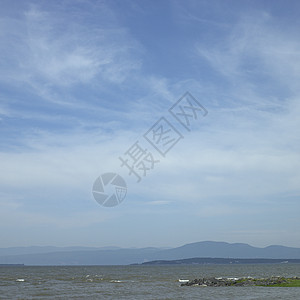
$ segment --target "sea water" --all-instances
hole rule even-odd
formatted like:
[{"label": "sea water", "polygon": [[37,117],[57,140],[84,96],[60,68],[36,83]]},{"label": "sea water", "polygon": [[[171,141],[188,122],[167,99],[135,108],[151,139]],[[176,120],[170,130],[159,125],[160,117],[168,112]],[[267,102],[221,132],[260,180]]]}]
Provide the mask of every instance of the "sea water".
[{"label": "sea water", "polygon": [[0,267],[0,299],[131,299],[230,299],[285,299],[300,299],[300,287],[289,288],[285,287],[219,287],[181,286],[179,280],[184,280],[205,277],[259,277],[282,276],[287,277],[300,276],[300,264],[287,264],[228,265],[192,265],[152,266],[148,265],[126,266],[35,266],[13,267]]}]

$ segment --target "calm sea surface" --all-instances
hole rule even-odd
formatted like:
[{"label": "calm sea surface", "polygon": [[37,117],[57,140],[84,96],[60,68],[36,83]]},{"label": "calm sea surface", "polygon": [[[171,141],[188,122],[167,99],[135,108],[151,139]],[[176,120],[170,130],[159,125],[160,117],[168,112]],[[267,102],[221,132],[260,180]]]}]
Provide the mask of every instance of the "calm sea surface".
[{"label": "calm sea surface", "polygon": [[0,267],[0,299],[132,299],[248,299],[294,299],[300,299],[300,288],[252,287],[181,287],[178,279],[193,279],[203,277],[241,277],[250,276],[255,277],[282,276],[291,277],[296,276],[300,277],[300,264],[275,264],[269,265],[212,265],[172,266],[89,266],[25,267]]}]

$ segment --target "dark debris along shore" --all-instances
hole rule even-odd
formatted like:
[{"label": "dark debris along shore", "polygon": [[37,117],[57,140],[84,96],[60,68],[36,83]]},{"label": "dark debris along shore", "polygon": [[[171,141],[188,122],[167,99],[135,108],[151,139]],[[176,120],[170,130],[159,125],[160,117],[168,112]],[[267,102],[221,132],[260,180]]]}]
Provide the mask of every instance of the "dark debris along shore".
[{"label": "dark debris along shore", "polygon": [[181,284],[181,286],[194,286],[196,285],[206,287],[206,286],[213,287],[237,286],[271,286],[283,284],[288,283],[292,280],[300,280],[300,278],[298,277],[288,278],[276,276],[277,277],[263,278],[244,277],[242,278],[224,278],[220,277],[216,278],[215,277],[209,278],[205,278],[195,279]]}]

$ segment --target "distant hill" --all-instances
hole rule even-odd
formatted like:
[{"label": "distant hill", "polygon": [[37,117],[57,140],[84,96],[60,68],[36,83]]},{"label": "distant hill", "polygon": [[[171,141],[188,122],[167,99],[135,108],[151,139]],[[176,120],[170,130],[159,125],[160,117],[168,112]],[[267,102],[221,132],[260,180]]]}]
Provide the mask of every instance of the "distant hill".
[{"label": "distant hill", "polygon": [[141,265],[192,265],[199,264],[203,265],[212,264],[265,264],[294,263],[300,263],[300,259],[292,259],[288,260],[280,259],[262,259],[256,258],[252,259],[220,258],[187,258],[189,259],[171,260],[159,260],[142,263]]},{"label": "distant hill", "polygon": [[274,245],[263,248],[254,247],[247,244],[206,241],[188,244],[179,247],[168,249],[152,248],[126,249],[114,247],[103,248],[81,247],[67,247],[63,248],[57,247],[26,247],[0,248],[0,264],[14,264],[37,265],[124,265],[159,260],[177,260],[193,258],[225,258],[248,259],[281,259],[285,260],[296,259],[300,259],[300,248],[296,248]]},{"label": "distant hill", "polygon": [[40,253],[62,252],[71,251],[75,251],[106,250],[111,250],[122,249],[118,247],[92,247],[74,246],[66,247],[44,246],[30,246],[28,247],[16,247],[0,248],[0,256],[13,255],[33,254]]},{"label": "distant hill", "polygon": [[170,260],[175,259],[180,259],[198,257],[233,258],[231,257],[240,258],[269,258],[280,259],[291,258],[300,259],[300,248],[295,248],[282,246],[278,246],[274,245],[263,248],[254,247],[247,244],[239,243],[213,242],[211,241],[204,242],[199,242],[187,244],[183,246],[171,249],[166,250],[158,253],[157,259],[166,259]]}]

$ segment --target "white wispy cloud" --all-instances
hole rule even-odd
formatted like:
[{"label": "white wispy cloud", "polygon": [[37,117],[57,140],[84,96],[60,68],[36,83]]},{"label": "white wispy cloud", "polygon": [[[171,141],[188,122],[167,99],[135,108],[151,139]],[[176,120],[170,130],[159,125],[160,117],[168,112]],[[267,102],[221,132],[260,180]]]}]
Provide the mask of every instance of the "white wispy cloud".
[{"label": "white wispy cloud", "polygon": [[[99,79],[102,79],[119,83],[123,81],[130,71],[139,67],[139,61],[131,55],[130,50],[135,51],[135,46],[138,51],[138,45],[134,41],[130,41],[130,37],[126,30],[115,26],[109,29],[106,24],[101,28],[99,24],[87,27],[86,23],[77,23],[69,18],[67,24],[64,19],[69,12],[65,11],[57,14],[43,9],[38,6],[32,6],[25,14],[23,20],[19,21],[18,29],[23,28],[20,32],[13,27],[12,30],[22,42],[20,47],[12,50],[19,54],[25,50],[24,56],[18,56],[18,61],[22,57],[21,68],[17,70],[27,74],[27,79],[29,82],[33,79],[37,80],[40,76],[46,80],[47,84],[60,85],[68,85],[80,82],[85,83],[100,75]],[[104,8],[99,10],[99,19],[104,12]],[[86,19],[90,16],[87,14]]]},{"label": "white wispy cloud", "polygon": [[[276,217],[285,205],[283,200],[290,199],[296,209],[298,205],[295,199],[299,197],[300,163],[299,154],[300,136],[299,49],[298,33],[286,28],[279,29],[273,15],[263,11],[242,12],[232,21],[205,18],[188,4],[184,9],[178,1],[173,15],[181,26],[194,26],[195,33],[201,25],[212,30],[213,38],[200,39],[190,35],[183,58],[192,69],[187,77],[179,74],[165,78],[158,69],[150,73],[143,72],[143,64],[147,51],[127,28],[119,22],[113,9],[105,2],[88,1],[83,11],[73,5],[70,10],[62,4],[42,5],[29,5],[19,12],[19,18],[8,16],[1,18],[0,35],[2,42],[0,46],[0,83],[8,92],[0,95],[0,121],[6,120],[18,137],[7,131],[1,140],[11,148],[0,153],[1,168],[6,171],[0,174],[1,220],[12,228],[20,221],[26,228],[44,224],[57,228],[78,228],[76,218],[82,218],[81,226],[93,226],[98,220],[104,223],[114,217],[113,213],[91,212],[98,204],[92,199],[91,188],[96,177],[105,172],[119,172],[126,179],[129,189],[121,212],[116,213],[115,218],[125,215],[130,210],[137,215],[147,213],[158,214],[174,221],[182,213],[185,220],[195,217],[210,219],[225,218],[239,219],[240,214],[250,218],[260,209],[267,215],[268,204],[273,204]],[[190,91],[210,113],[196,123],[192,132],[188,133],[177,123],[185,138],[154,168],[138,185],[126,169],[120,167],[119,157],[162,116],[169,117],[168,108],[186,92]],[[245,227],[232,232],[235,238],[243,238],[244,233],[254,239],[256,232]],[[266,229],[258,240],[269,234],[276,240],[274,231]],[[52,210],[63,201],[61,216]],[[216,225],[210,225],[216,237],[221,236]],[[67,215],[71,203],[74,215]],[[243,214],[243,203],[250,209]],[[199,75],[197,68],[204,71]],[[198,7],[194,1],[192,7]]]},{"label": "white wispy cloud", "polygon": [[[213,69],[228,81],[227,88],[219,90],[217,85],[214,94],[215,102],[208,103],[209,114],[206,118],[204,127],[186,138],[174,151],[174,155],[159,165],[160,172],[157,176],[167,181],[156,180],[155,185],[157,189],[153,191],[155,199],[161,195],[179,201],[192,201],[200,203],[211,197],[232,197],[259,203],[263,197],[270,199],[276,195],[284,195],[289,196],[294,193],[299,194],[298,182],[299,178],[299,117],[300,110],[299,101],[300,95],[294,85],[299,75],[295,58],[298,54],[295,48],[297,41],[293,36],[285,35],[271,27],[274,21],[270,15],[263,13],[245,18],[241,18],[227,38],[222,40],[222,44],[206,45],[202,43],[197,43],[196,48],[201,58],[205,58]],[[283,94],[276,95],[277,89],[264,89],[259,82],[261,77],[265,78],[267,86],[282,84],[284,90]],[[201,93],[205,94],[205,86],[200,84]]]}]

